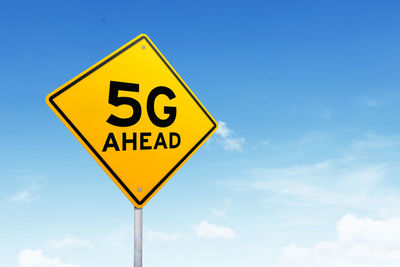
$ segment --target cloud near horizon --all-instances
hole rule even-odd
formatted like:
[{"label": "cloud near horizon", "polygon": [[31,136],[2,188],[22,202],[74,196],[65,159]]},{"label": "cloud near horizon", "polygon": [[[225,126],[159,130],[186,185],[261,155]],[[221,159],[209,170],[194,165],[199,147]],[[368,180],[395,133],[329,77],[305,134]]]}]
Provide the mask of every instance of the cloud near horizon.
[{"label": "cloud near horizon", "polygon": [[155,231],[151,230],[149,231],[148,232],[148,236],[150,240],[154,240],[169,241],[173,241],[178,240],[183,238],[184,237],[180,234],[176,233],[168,233],[160,231]]},{"label": "cloud near horizon", "polygon": [[283,248],[283,266],[316,267],[395,267],[399,266],[400,258],[400,218],[396,218],[380,220],[375,220],[369,217],[363,218],[359,218],[352,214],[348,214],[340,219],[336,226],[337,238],[335,241],[322,241],[309,248],[292,244]]},{"label": "cloud near horizon", "polygon": [[20,252],[20,253],[18,257],[18,261],[19,267],[81,267],[81,265],[70,263],[64,263],[59,260],[61,259],[56,258],[52,258],[46,257],[40,249],[36,250],[29,249],[25,249]]},{"label": "cloud near horizon", "polygon": [[236,232],[232,229],[228,227],[212,224],[205,220],[204,220],[199,223],[200,224],[193,225],[191,226],[193,230],[198,238],[213,239],[219,238],[222,239],[232,239],[237,237],[237,236]]},{"label": "cloud near horizon", "polygon": [[47,241],[47,245],[50,249],[57,250],[67,248],[85,248],[83,247],[89,248],[93,247],[93,243],[87,240],[79,238],[68,236],[66,236],[62,239],[50,239]]}]

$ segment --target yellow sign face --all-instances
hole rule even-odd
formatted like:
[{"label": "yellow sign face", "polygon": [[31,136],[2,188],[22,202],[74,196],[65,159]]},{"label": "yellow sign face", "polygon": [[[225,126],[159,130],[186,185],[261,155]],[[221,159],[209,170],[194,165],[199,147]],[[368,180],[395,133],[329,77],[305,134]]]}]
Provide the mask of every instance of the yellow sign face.
[{"label": "yellow sign face", "polygon": [[194,153],[217,129],[217,124],[207,111],[146,35],[141,35],[136,38],[90,68],[77,76],[47,96],[46,101],[49,106],[134,205],[139,208],[143,207]]}]

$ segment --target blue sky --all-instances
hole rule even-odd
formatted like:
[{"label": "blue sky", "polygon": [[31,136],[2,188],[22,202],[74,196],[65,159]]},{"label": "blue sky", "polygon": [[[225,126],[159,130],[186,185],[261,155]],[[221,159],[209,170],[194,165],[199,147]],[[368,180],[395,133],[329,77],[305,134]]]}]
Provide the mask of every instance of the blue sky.
[{"label": "blue sky", "polygon": [[399,179],[400,147],[399,120],[400,4],[396,1],[202,1],[198,2],[148,1],[14,1],[1,3],[0,26],[2,59],[0,63],[1,90],[0,109],[2,150],[0,164],[2,171],[0,182],[0,265],[10,267],[74,267],[133,266],[133,206],[118,189],[45,104],[46,95],[141,33],[146,33],[220,124],[220,129],[144,208],[144,266],[271,266],[275,267],[398,266],[400,259],[400,190]]}]

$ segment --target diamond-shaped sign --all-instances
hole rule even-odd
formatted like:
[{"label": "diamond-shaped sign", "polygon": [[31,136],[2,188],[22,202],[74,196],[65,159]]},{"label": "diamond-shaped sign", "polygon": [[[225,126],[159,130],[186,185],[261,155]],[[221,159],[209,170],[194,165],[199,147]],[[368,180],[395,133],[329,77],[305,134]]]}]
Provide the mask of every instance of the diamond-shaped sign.
[{"label": "diamond-shaped sign", "polygon": [[149,200],[217,129],[217,124],[207,111],[146,35],[141,35],[136,38],[90,68],[68,82],[47,96],[46,101],[50,107],[134,205],[138,208],[143,207]]}]

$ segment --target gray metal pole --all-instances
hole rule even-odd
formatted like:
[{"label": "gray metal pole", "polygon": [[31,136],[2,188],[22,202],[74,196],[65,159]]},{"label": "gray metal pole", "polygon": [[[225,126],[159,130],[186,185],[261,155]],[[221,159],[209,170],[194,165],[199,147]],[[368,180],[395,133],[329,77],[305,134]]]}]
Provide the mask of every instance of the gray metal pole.
[{"label": "gray metal pole", "polygon": [[143,213],[142,208],[136,208],[135,206],[134,211],[134,267],[142,267],[142,243],[143,223]]}]

